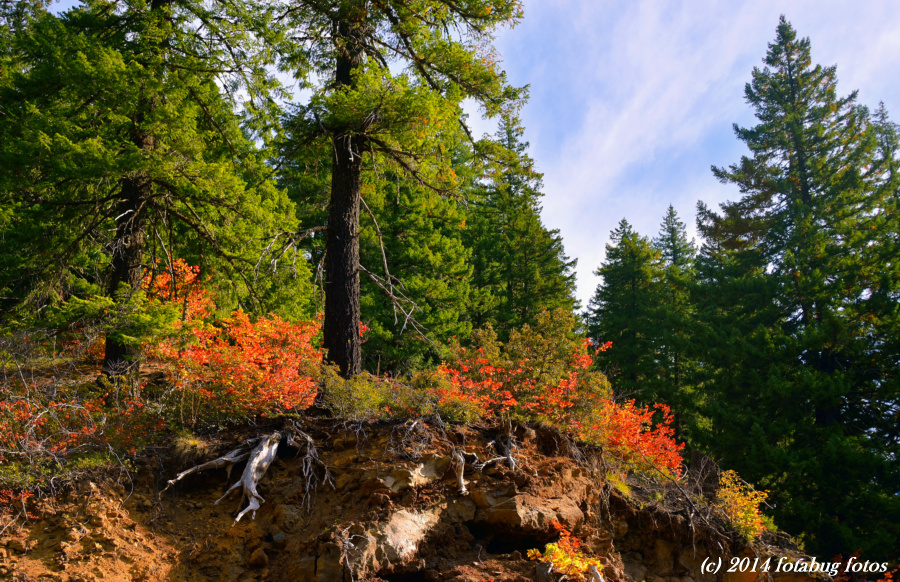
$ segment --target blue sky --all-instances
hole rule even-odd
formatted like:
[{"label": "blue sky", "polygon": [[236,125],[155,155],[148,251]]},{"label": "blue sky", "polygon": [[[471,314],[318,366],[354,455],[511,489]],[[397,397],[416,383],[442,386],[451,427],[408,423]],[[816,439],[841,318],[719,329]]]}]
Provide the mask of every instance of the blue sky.
[{"label": "blue sky", "polygon": [[802,36],[811,37],[813,63],[837,66],[840,95],[859,89],[859,102],[873,107],[883,100],[895,120],[900,118],[900,3],[891,1],[657,0],[606,1],[602,0],[524,0],[525,18],[517,28],[503,31],[496,40],[512,83],[530,86],[530,100],[522,112],[531,154],[544,177],[544,221],[549,227],[561,229],[568,255],[578,258],[578,295],[585,306],[600,279],[592,274],[602,261],[609,233],[624,216],[644,235],[655,235],[668,204],[673,204],[693,236],[696,201],[702,200],[711,205],[740,196],[735,188],[717,183],[709,166],[735,163],[746,150],[732,132],[732,124],[753,125],[752,113],[744,101],[743,90],[754,66],[761,66],[768,42],[773,41],[779,15],[784,14]]},{"label": "blue sky", "polygon": [[[873,107],[883,100],[896,121],[900,119],[900,2],[889,0],[626,0],[524,0],[524,20],[514,29],[501,31],[496,41],[512,84],[529,85],[531,97],[522,114],[531,154],[544,177],[545,193],[543,218],[548,227],[560,229],[569,255],[578,259],[578,296],[585,306],[600,280],[592,273],[602,262],[609,233],[624,216],[644,235],[654,235],[670,202],[694,234],[694,210],[699,199],[712,206],[739,195],[735,188],[719,184],[710,174],[710,165],[729,165],[746,151],[733,135],[732,124],[753,125],[753,116],[742,97],[753,67],[761,64],[768,42],[772,42],[780,13],[785,15],[801,36],[811,37],[813,63],[837,65],[840,94],[859,89],[859,102]],[[471,119],[477,133],[492,132],[493,124]],[[59,10],[77,3],[73,0],[63,0],[54,7]]]}]

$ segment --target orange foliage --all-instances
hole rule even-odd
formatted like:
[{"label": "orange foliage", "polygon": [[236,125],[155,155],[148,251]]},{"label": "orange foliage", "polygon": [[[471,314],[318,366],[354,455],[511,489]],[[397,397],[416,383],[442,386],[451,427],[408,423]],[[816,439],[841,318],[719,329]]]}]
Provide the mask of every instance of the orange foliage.
[{"label": "orange foliage", "polygon": [[[592,368],[594,354],[610,348],[612,342],[606,342],[593,351],[590,340],[564,342],[570,347],[560,346],[559,333],[542,333],[525,327],[521,334],[511,336],[510,344],[522,344],[501,354],[488,333],[485,345],[476,349],[456,348],[457,360],[442,364],[437,372],[449,381],[433,389],[439,402],[467,402],[478,407],[485,417],[503,416],[550,423],[569,432],[582,441],[597,445],[626,462],[642,466],[651,464],[675,476],[680,475],[682,459],[679,452],[685,447],[674,440],[673,417],[668,406],[640,407],[633,400],[622,403],[615,403],[604,376]],[[550,317],[545,323],[548,328],[558,323]]]},{"label": "orange foliage", "polygon": [[170,367],[169,376],[176,388],[191,397],[190,423],[196,422],[200,416],[210,413],[236,419],[250,416],[303,410],[313,403],[317,390],[315,379],[323,354],[312,343],[319,330],[319,322],[291,323],[271,314],[253,321],[241,309],[214,325],[208,320],[215,307],[208,293],[200,287],[199,270],[178,260],[174,268],[175,278],[167,272],[145,280],[150,297],[156,300],[180,303],[183,307],[182,318],[175,326],[184,330],[181,338],[163,342],[151,348],[150,355]]},{"label": "orange foliage", "polygon": [[573,350],[567,363],[568,371],[564,377],[548,382],[542,375],[543,359],[522,358],[516,361],[507,361],[503,364],[491,361],[486,355],[483,347],[474,351],[457,347],[457,359],[451,363],[442,363],[437,372],[448,379],[451,387],[440,390],[437,395],[441,401],[448,399],[467,400],[479,406],[486,417],[510,415],[543,420],[565,425],[569,419],[566,409],[574,407],[579,399],[579,376],[589,369],[593,360],[587,349],[591,340],[585,340],[580,347]]},{"label": "orange foliage", "polygon": [[[587,425],[579,422],[580,427],[578,433],[581,439],[602,446],[608,451],[628,461],[647,462],[676,476],[680,476],[682,459],[679,452],[684,448],[684,444],[678,444],[674,439],[674,429],[671,425],[674,419],[668,406],[663,404],[657,404],[653,408],[636,406],[634,399],[618,404],[609,399],[603,399],[595,409],[595,414]],[[653,419],[655,412],[661,413],[661,419],[654,424]]]}]

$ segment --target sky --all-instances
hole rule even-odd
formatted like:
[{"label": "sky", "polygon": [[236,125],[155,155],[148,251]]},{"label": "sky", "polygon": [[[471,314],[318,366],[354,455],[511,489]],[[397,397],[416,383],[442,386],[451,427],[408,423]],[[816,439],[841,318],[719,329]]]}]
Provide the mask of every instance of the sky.
[{"label": "sky", "polygon": [[[672,204],[694,237],[695,206],[700,199],[711,206],[740,197],[736,187],[717,183],[709,168],[737,162],[747,149],[734,136],[732,125],[753,126],[754,118],[742,95],[754,66],[761,66],[769,42],[773,41],[779,17],[783,13],[801,36],[811,38],[813,63],[837,66],[839,95],[859,90],[859,102],[873,108],[882,100],[895,120],[900,120],[900,4],[894,0],[618,0],[524,0],[524,17],[517,27],[500,31],[495,41],[511,83],[530,86],[530,99],[521,112],[536,169],[544,174],[543,220],[548,227],[560,230],[568,256],[578,259],[578,298],[585,307],[600,280],[593,273],[603,261],[610,231],[625,217],[642,235],[655,236],[668,205]],[[496,125],[477,118],[477,110],[470,107],[475,134],[492,133]],[[54,7],[59,11],[75,4],[76,0],[63,0]]]},{"label": "sky", "polygon": [[[499,33],[496,43],[512,84],[530,86],[530,98],[521,115],[537,170],[544,174],[543,220],[547,226],[561,231],[568,256],[578,258],[578,296],[585,307],[601,279],[592,273],[602,263],[610,231],[625,217],[641,235],[654,236],[670,203],[695,237],[695,206],[700,199],[711,206],[740,197],[736,187],[717,183],[709,168],[736,163],[747,150],[734,136],[732,125],[753,126],[754,117],[742,94],[754,66],[762,66],[768,43],[774,40],[779,17],[783,13],[802,37],[810,37],[813,63],[836,66],[840,96],[859,89],[859,102],[874,108],[882,100],[896,121],[900,118],[900,2],[889,0],[830,1],[718,0],[524,0],[524,18],[516,28]],[[479,131],[490,131],[490,125],[477,123]]]}]

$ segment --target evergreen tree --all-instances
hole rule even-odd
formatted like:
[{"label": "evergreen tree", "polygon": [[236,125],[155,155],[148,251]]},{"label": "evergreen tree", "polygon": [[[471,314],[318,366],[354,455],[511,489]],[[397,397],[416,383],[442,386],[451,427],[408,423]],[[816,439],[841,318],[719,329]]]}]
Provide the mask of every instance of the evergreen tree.
[{"label": "evergreen tree", "polygon": [[706,240],[699,262],[703,330],[698,340],[705,351],[706,412],[713,422],[706,434],[707,446],[756,485],[772,489],[777,522],[789,531],[805,531],[809,549],[828,556],[859,547],[867,556],[888,557],[897,552],[900,480],[897,441],[887,438],[884,428],[896,414],[897,388],[883,374],[887,368],[879,338],[895,320],[896,302],[880,317],[873,316],[875,294],[896,292],[894,275],[879,284],[878,264],[884,257],[881,202],[884,198],[873,186],[874,142],[867,111],[855,102],[856,94],[837,97],[835,68],[811,65],[809,39],[799,39],[783,16],[761,69],[755,69],[745,94],[759,121],[755,127],[734,129],[752,153],[728,169],[712,168],[719,180],[740,186],[743,198],[723,205],[719,215],[701,207],[697,223]]},{"label": "evergreen tree", "polygon": [[495,172],[493,183],[485,187],[473,186],[465,233],[468,246],[472,249],[475,288],[487,293],[472,309],[471,317],[476,328],[490,322],[502,339],[508,338],[509,332],[526,324],[534,325],[537,314],[544,310],[562,309],[572,312],[576,303],[574,296],[576,261],[565,256],[561,236],[557,230],[547,230],[540,220],[541,176],[533,170],[533,163],[526,153],[528,143],[522,141],[524,130],[516,119],[506,115],[496,138],[506,154],[502,166]]},{"label": "evergreen tree", "polygon": [[656,306],[661,299],[659,283],[662,275],[659,251],[653,248],[649,240],[636,232],[624,218],[611,233],[611,242],[606,245],[606,258],[595,274],[603,278],[589,304],[586,320],[589,335],[596,343],[613,342],[610,349],[597,355],[595,361],[609,378],[614,390],[620,396],[637,397],[646,402],[657,401],[660,374],[656,340]]},{"label": "evergreen tree", "polygon": [[442,349],[452,337],[468,337],[472,327],[466,315],[470,300],[472,269],[468,263],[469,253],[461,239],[465,216],[456,200],[444,197],[403,177],[385,175],[379,182],[364,187],[364,202],[372,214],[364,212],[361,222],[361,264],[378,270],[388,284],[387,288],[379,281],[367,278],[362,282],[361,309],[362,320],[367,324],[365,366],[371,371],[407,372],[446,356]]},{"label": "evergreen tree", "polygon": [[[324,265],[325,297],[324,344],[328,357],[347,378],[361,371],[359,252],[361,196],[365,167],[408,173],[422,185],[443,192],[454,191],[458,184],[444,139],[462,120],[461,100],[473,97],[492,116],[520,98],[521,91],[509,87],[489,47],[495,27],[517,21],[520,5],[513,0],[467,0],[460,2],[429,0],[421,2],[354,0],[293,0],[275,10],[284,10],[275,21],[287,25],[284,66],[291,68],[297,78],[314,91],[309,104],[296,110],[293,135],[296,144],[327,139],[332,152],[327,238]],[[392,62],[407,68],[394,74],[391,69]]]},{"label": "evergreen tree", "polygon": [[[127,297],[140,288],[144,268],[191,252],[208,267],[218,267],[244,297],[253,283],[247,272],[257,262],[265,237],[275,233],[277,219],[289,211],[288,201],[263,178],[266,170],[258,151],[242,130],[234,91],[243,86],[254,99],[269,89],[262,63],[253,56],[245,28],[250,16],[231,3],[212,13],[204,2],[192,0],[158,0],[124,3],[90,0],[60,17],[44,12],[12,39],[15,54],[23,62],[0,87],[0,195],[4,206],[2,255],[10,257],[15,246],[21,259],[3,274],[2,287],[18,289],[17,298],[44,285],[42,302],[72,290],[75,278],[86,283],[88,292]],[[104,372],[110,375],[127,365],[135,347],[118,335],[107,336]]]},{"label": "evergreen tree", "polygon": [[695,280],[694,262],[697,252],[693,241],[688,240],[685,224],[679,219],[672,205],[669,205],[658,235],[651,244],[660,253],[662,272],[659,292],[662,300],[657,304],[655,316],[656,330],[654,343],[658,352],[660,375],[656,392],[660,401],[673,407],[676,420],[676,429],[682,437],[686,431],[684,416],[688,414],[698,396],[691,385],[695,364],[692,347],[692,335],[695,316],[691,293]]}]

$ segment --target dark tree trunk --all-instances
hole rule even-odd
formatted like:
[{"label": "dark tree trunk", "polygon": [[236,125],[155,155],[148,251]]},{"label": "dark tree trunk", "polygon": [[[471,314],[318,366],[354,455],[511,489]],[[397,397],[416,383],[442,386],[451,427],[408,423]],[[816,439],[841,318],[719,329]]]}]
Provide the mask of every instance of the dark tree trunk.
[{"label": "dark tree trunk", "polygon": [[341,375],[348,378],[361,372],[360,309],[359,256],[359,228],[361,181],[361,160],[350,136],[344,135],[334,139],[336,158],[333,170],[325,264],[326,283],[325,288],[324,347],[327,351],[327,359],[339,367]]},{"label": "dark tree trunk", "polygon": [[[110,296],[117,299],[120,286],[129,293],[140,288],[142,280],[142,263],[145,241],[146,203],[149,198],[151,183],[144,175],[123,180],[122,189],[122,199],[117,210],[118,219],[110,269],[111,273],[108,290]],[[102,373],[106,376],[117,376],[129,372],[135,372],[139,370],[138,349],[134,346],[130,346],[109,335],[106,340]]]},{"label": "dark tree trunk", "polygon": [[[361,372],[359,253],[359,229],[362,165],[363,138],[360,134],[365,128],[333,128],[332,141],[334,155],[325,260],[325,315],[323,327],[323,346],[327,351],[327,360],[338,366],[342,377],[349,378]],[[336,60],[335,79],[337,87],[356,85],[352,74],[363,62],[364,13],[360,3],[349,3],[341,14],[337,29],[338,56]]]},{"label": "dark tree trunk", "polygon": [[[152,195],[152,183],[148,175],[141,174],[122,179],[121,197],[116,212],[116,235],[113,243],[108,294],[118,301],[118,293],[122,290],[129,294],[139,289],[142,283],[143,269],[142,261],[145,244],[145,229],[147,218],[147,205]],[[114,377],[139,372],[138,347],[128,345],[113,336],[106,337],[102,374],[107,377]],[[143,111],[136,116],[133,144],[145,150],[152,150],[155,146],[155,137],[140,130],[140,125],[144,118]],[[152,102],[145,102],[144,107],[153,108]]]}]

